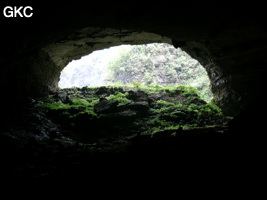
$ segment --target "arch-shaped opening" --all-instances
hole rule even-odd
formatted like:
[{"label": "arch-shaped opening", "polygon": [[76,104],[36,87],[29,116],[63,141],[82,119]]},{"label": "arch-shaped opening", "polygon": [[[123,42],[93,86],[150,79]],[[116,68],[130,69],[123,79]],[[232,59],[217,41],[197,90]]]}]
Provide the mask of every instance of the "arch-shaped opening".
[{"label": "arch-shaped opening", "polygon": [[[143,43],[142,39],[137,45],[125,45],[112,47],[94,52],[87,57],[83,57],[79,61],[73,61],[62,70],[59,85],[60,89],[54,95],[49,97],[48,101],[44,101],[42,106],[52,111],[55,118],[64,123],[67,129],[72,131],[79,138],[83,140],[94,140],[125,136],[136,133],[153,137],[161,137],[162,131],[167,135],[183,130],[189,130],[203,128],[216,128],[225,126],[228,120],[223,114],[220,108],[212,102],[210,102],[212,98],[209,79],[206,70],[203,66],[185,52],[167,43],[152,42],[147,42],[143,45],[138,44]],[[74,51],[70,50],[66,54],[70,56]],[[105,123],[105,127],[100,125]],[[84,134],[90,131],[90,134]],[[112,46],[109,42],[108,46]],[[78,62],[78,66],[74,63]]]},{"label": "arch-shaped opening", "polygon": [[207,73],[204,67],[196,60],[180,49],[165,43],[152,43],[144,45],[122,45],[113,47],[106,49],[95,51],[88,55],[81,58],[81,59],[72,61],[62,70],[59,81],[59,87],[62,88],[76,87],[93,86],[104,86],[117,83],[123,85],[135,83],[139,83],[145,86],[154,85],[176,87],[174,86],[182,85],[195,87],[198,91],[201,98],[208,102],[212,101],[213,97],[210,87],[210,81]]},{"label": "arch-shaped opening", "polygon": [[[216,78],[213,65],[205,65],[207,52],[199,50],[203,47],[198,43],[188,43],[187,46],[194,50],[189,55],[200,55],[205,68],[180,48],[173,47],[171,38],[152,33],[137,31],[122,30],[94,27],[78,30],[67,39],[62,39],[41,49],[49,58],[45,62],[49,61],[57,71],[50,77],[46,77],[56,86],[61,78],[64,82],[64,77],[60,77],[61,71],[67,69],[66,65],[72,61],[89,54],[95,58],[94,62],[100,62],[99,57],[93,53],[100,54],[102,49],[106,57],[102,61],[108,63],[108,68],[114,70],[104,76],[108,84],[120,81],[125,85],[102,86],[104,80],[100,78],[103,74],[97,74],[94,78],[88,77],[99,83],[98,87],[85,87],[56,89],[47,99],[42,102],[43,107],[53,111],[53,117],[74,133],[76,137],[87,138],[105,138],[130,134],[135,132],[151,135],[160,134],[161,131],[186,130],[199,128],[224,127],[229,119],[223,115],[222,111],[215,103],[209,101],[212,99],[209,80]],[[126,59],[117,58],[111,61],[112,57],[105,48],[115,49],[115,54],[119,54]],[[200,97],[198,91],[193,86],[200,88],[207,93]],[[191,71],[191,78],[189,72],[184,79],[179,78],[180,74],[184,75],[186,71]],[[198,73],[202,73],[204,79],[199,85]],[[94,72],[93,68],[99,69],[93,62],[89,73]],[[127,44],[120,51],[114,47]],[[141,62],[136,61],[143,51]],[[76,70],[82,76],[87,75],[82,71]],[[90,129],[91,135],[85,134]],[[158,50],[156,45],[163,47]],[[141,87],[144,82],[147,87]],[[101,65],[102,72],[106,71]],[[59,87],[65,84],[60,82]],[[216,70],[216,76],[220,75]],[[206,95],[205,101],[202,99]],[[104,128],[101,124],[105,124]],[[138,54],[132,52],[139,52]]]}]

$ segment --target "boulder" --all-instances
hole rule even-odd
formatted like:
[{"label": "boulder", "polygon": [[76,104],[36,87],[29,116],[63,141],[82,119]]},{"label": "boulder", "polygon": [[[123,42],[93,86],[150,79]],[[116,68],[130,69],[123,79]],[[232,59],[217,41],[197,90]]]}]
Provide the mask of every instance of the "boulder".
[{"label": "boulder", "polygon": [[56,95],[56,98],[62,102],[65,102],[67,99],[67,93],[65,91],[61,90],[59,90]]},{"label": "boulder", "polygon": [[107,94],[109,89],[107,87],[103,86],[104,87],[99,87],[95,92],[96,95],[100,95]]},{"label": "boulder", "polygon": [[136,101],[148,101],[148,94],[145,92],[140,90],[136,91],[129,90],[131,91],[128,92],[129,94],[128,98],[131,100]]},{"label": "boulder", "polygon": [[148,102],[132,102],[127,104],[126,104],[118,107],[119,110],[122,111],[130,110],[135,111],[139,113],[146,113],[148,112],[150,107],[149,106]]},{"label": "boulder", "polygon": [[100,103],[95,104],[94,108],[94,112],[98,114],[110,113],[115,112],[116,112],[116,110],[118,105],[118,101],[114,100],[110,100],[104,99],[99,102]]}]

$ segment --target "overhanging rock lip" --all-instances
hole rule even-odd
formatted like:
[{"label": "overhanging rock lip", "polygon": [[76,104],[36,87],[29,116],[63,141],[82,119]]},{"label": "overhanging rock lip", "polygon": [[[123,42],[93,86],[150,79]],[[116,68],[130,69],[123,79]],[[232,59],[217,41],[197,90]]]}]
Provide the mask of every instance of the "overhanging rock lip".
[{"label": "overhanging rock lip", "polygon": [[91,27],[87,27],[79,30],[72,33],[68,36],[58,40],[42,48],[46,52],[59,68],[63,69],[70,61],[74,59],[78,59],[93,52],[93,51],[120,45],[127,44],[132,44],[130,45],[138,44],[161,43],[165,43],[172,44],[172,40],[168,37],[153,33],[143,31],[131,30],[122,30],[110,28]]}]

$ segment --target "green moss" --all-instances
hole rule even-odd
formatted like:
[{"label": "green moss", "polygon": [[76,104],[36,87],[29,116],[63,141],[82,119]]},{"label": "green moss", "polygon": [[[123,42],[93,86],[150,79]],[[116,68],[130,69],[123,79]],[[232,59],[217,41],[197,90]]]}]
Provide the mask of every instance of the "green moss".
[{"label": "green moss", "polygon": [[119,105],[124,105],[124,104],[132,102],[132,100],[130,100],[127,98],[129,94],[127,93],[129,92],[123,93],[116,91],[114,96],[113,94],[105,98],[108,100],[115,100],[119,102]]},{"label": "green moss", "polygon": [[[77,117],[82,114],[87,114],[92,116],[96,116],[96,114],[94,111],[94,105],[99,101],[98,98],[92,97],[94,98],[83,98],[85,99],[74,97],[76,98],[70,98],[70,102],[69,104],[65,104],[60,101],[49,103],[43,103],[42,102],[41,107],[46,108],[50,110],[61,110],[63,115],[68,117],[69,118],[73,118]],[[75,110],[71,112],[69,111],[74,108],[78,109],[75,112]]]},{"label": "green moss", "polygon": [[84,99],[77,98],[73,98],[69,100],[72,102],[72,106],[75,107],[85,107],[90,106],[90,103]]},{"label": "green moss", "polygon": [[162,115],[167,113],[168,114],[178,111],[180,111],[184,106],[180,103],[174,104],[176,103],[168,102],[163,100],[159,100],[155,102],[158,104],[156,104],[153,109],[152,107],[150,110],[153,114],[157,114]]},{"label": "green moss", "polygon": [[183,92],[179,95],[186,96],[198,96],[198,90],[196,88],[189,86],[185,86],[182,85],[175,87],[171,90],[180,90]]},{"label": "green moss", "polygon": [[174,106],[175,104],[174,103],[163,100],[157,100],[156,103],[161,105],[168,106]]},{"label": "green moss", "polygon": [[[141,86],[138,89],[150,94],[152,93],[156,94],[161,93],[162,98],[165,98],[155,101],[152,97],[149,112],[149,116],[143,116],[134,120],[128,128],[132,128],[133,125],[135,131],[140,131],[143,133],[151,134],[163,130],[174,130],[183,127],[183,129],[207,127],[217,126],[223,123],[225,118],[220,108],[214,103],[210,103],[206,104],[205,102],[197,101],[198,96],[195,90],[189,87],[184,86],[172,87],[171,86],[163,87],[156,85],[152,85],[148,86]],[[97,115],[94,111],[95,104],[99,102],[99,96],[90,93],[86,90],[83,94],[76,95],[73,93],[69,96],[68,100],[64,103],[60,101],[53,102],[53,98],[49,98],[46,103],[39,103],[43,107],[52,110],[57,110],[52,114],[58,114],[59,116],[63,116],[63,120],[68,119],[70,123],[74,121],[75,123],[80,119],[94,119]],[[132,100],[128,99],[129,93],[122,89],[126,88],[117,87],[108,91],[110,95],[106,98],[109,100],[115,100],[119,102],[119,105],[123,105],[132,102]],[[196,103],[193,103],[192,98],[194,100],[196,97]],[[77,97],[82,95],[82,98]],[[183,97],[179,96],[181,93]],[[97,90],[91,90],[95,92]],[[166,95],[162,95],[162,94],[166,93]],[[191,101],[187,100],[191,98]],[[176,102],[180,99],[180,102]]]},{"label": "green moss", "polygon": [[[155,118],[151,119],[145,119],[141,122],[144,123],[145,121],[146,127],[144,128],[142,128],[143,133],[148,134],[153,134],[162,130],[169,130],[178,129],[179,127],[180,126],[176,123],[165,120],[163,120],[158,118]],[[137,124],[137,127],[140,127],[139,124]]]},{"label": "green moss", "polygon": [[175,125],[177,126],[172,125],[172,126],[165,127],[164,131],[165,130],[175,130],[179,129],[180,125]]},{"label": "green moss", "polygon": [[166,86],[162,86],[155,84],[144,85],[141,83],[137,81],[133,81],[132,83],[124,84],[120,82],[117,82],[110,85],[107,87],[113,87],[132,88],[137,88],[146,92],[149,94],[158,93],[175,93],[178,91],[179,91],[181,96],[186,96],[184,97],[192,96],[199,97],[199,93],[197,89],[195,88],[194,87],[181,85],[174,87],[171,85]]},{"label": "green moss", "polygon": [[68,109],[72,107],[68,104],[65,104],[60,101],[56,102],[50,103],[43,103],[41,106],[45,108],[47,108],[53,110],[59,110]]}]

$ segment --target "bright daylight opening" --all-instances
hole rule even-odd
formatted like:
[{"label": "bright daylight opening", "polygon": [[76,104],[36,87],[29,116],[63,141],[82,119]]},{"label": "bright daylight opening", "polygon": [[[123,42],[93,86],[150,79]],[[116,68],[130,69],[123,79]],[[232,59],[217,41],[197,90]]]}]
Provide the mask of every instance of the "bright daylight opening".
[{"label": "bright daylight opening", "polygon": [[98,86],[130,84],[151,85],[167,86],[174,87],[182,85],[195,87],[199,91],[199,96],[207,102],[211,101],[213,97],[210,87],[210,81],[206,71],[202,65],[196,60],[192,58],[185,52],[178,48],[176,48],[169,44],[163,43],[152,43],[154,44],[138,45],[125,45],[117,46],[106,49],[95,51],[87,56],[82,57],[80,60],[74,60],[67,65],[61,73],[59,84],[60,88],[80,87],[89,86],[89,87]]}]

